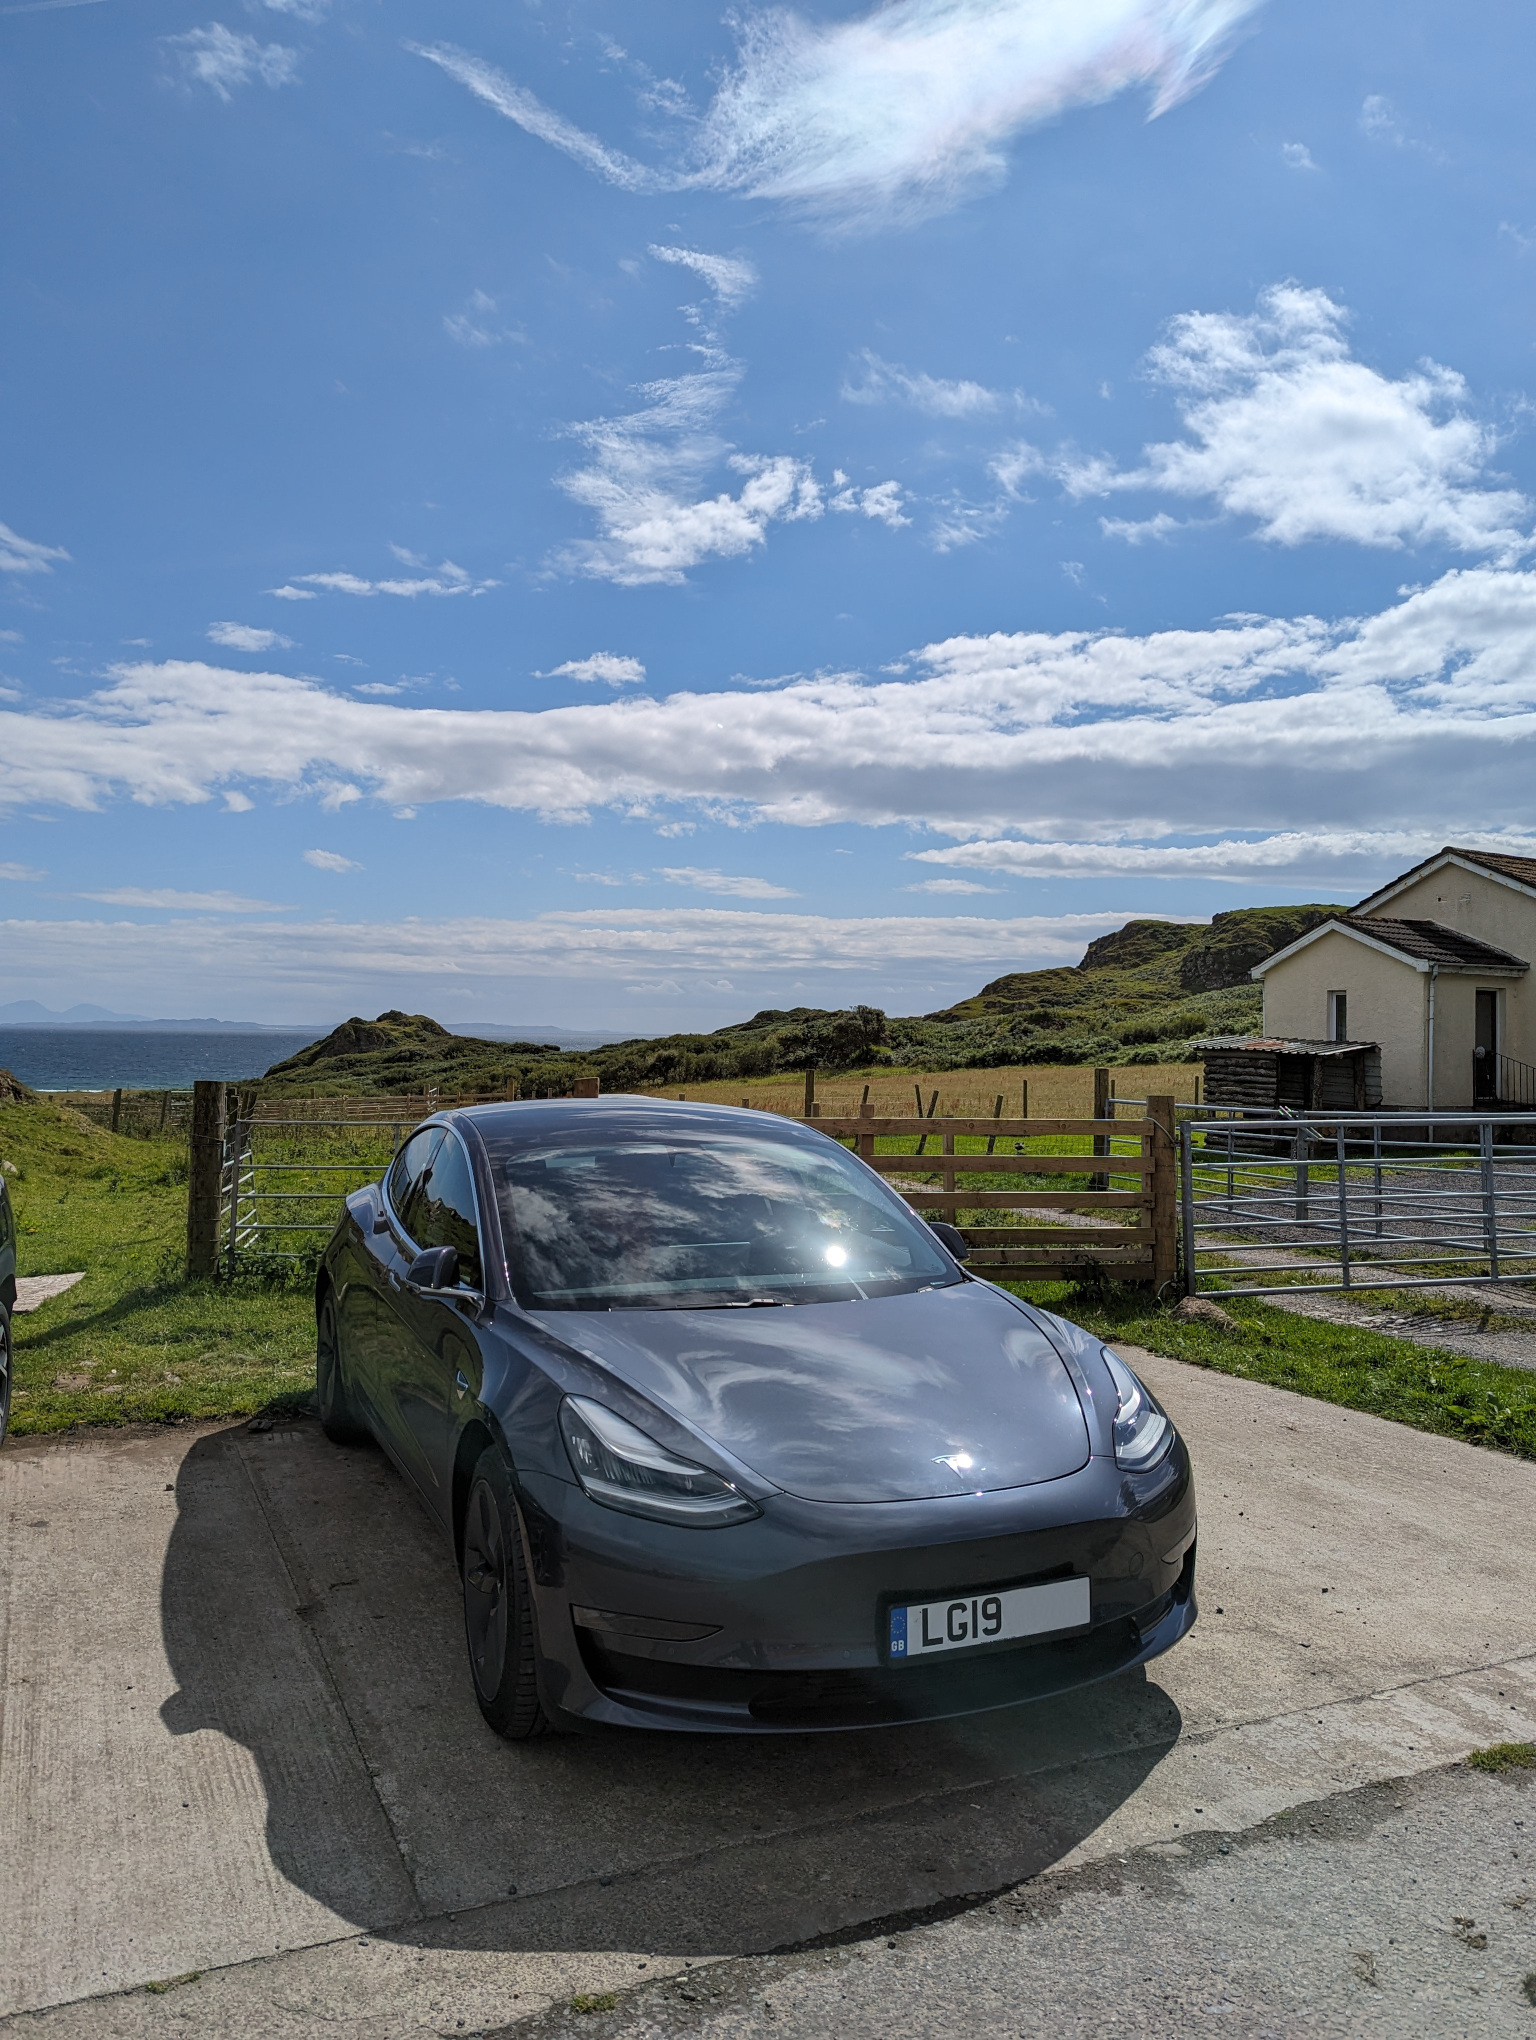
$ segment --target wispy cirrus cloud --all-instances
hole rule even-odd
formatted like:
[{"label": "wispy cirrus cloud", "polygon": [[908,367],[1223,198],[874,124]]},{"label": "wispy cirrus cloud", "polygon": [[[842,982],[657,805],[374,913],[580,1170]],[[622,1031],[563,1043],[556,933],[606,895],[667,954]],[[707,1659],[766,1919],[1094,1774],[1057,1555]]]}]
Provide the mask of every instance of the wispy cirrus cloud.
[{"label": "wispy cirrus cloud", "polygon": [[495,67],[451,45],[412,46],[507,118],[621,189],[637,192],[705,189],[778,202],[826,221],[845,224],[930,215],[1004,179],[1007,145],[1018,135],[1075,107],[1099,104],[1137,85],[1150,89],[1154,117],[1176,104],[1210,76],[1257,0],[899,0],[889,0],[857,18],[818,23],[786,9],[754,12],[737,22],[738,54],[702,115],[680,106],[681,139],[669,162],[652,169],[582,131]]},{"label": "wispy cirrus cloud", "polygon": [[[1322,291],[1286,284],[1266,290],[1251,315],[1192,312],[1176,317],[1146,363],[1150,380],[1175,393],[1187,436],[1143,448],[1141,465],[1123,470],[1110,460],[1063,450],[1050,456],[1024,444],[1000,456],[993,469],[1005,489],[1016,490],[1030,473],[1047,473],[1076,500],[1130,493],[1159,493],[1210,500],[1223,515],[1252,518],[1255,537],[1282,545],[1329,539],[1388,549],[1431,544],[1511,560],[1529,549],[1530,501],[1491,472],[1499,435],[1472,414],[1467,383],[1458,372],[1427,360],[1396,381],[1351,355],[1346,337],[1347,312]],[[1105,534],[1134,541],[1170,536],[1179,526],[1167,511],[1147,519],[1103,519]]]},{"label": "wispy cirrus cloud", "polygon": [[[501,585],[497,579],[475,579],[464,569],[445,559],[434,572],[407,578],[395,577],[369,579],[344,570],[295,575],[286,583],[265,592],[288,601],[316,600],[321,592],[360,597],[383,595],[411,599],[424,596],[444,597],[481,595]],[[407,564],[424,565],[417,556],[392,548]]]},{"label": "wispy cirrus cloud", "polygon": [[685,268],[699,276],[714,294],[722,311],[729,312],[738,308],[756,289],[759,281],[755,266],[744,258],[722,256],[679,246],[651,244],[648,250],[652,257],[664,263]]},{"label": "wispy cirrus cloud", "polygon": [[[761,456],[736,453],[717,431],[716,422],[740,383],[740,366],[731,363],[640,386],[644,407],[627,415],[586,421],[567,429],[586,451],[586,461],[556,477],[559,487],[595,515],[600,536],[571,543],[554,556],[557,569],[626,586],[679,585],[704,559],[742,557],[764,544],[770,524],[818,519],[826,506],[810,463],[792,455]],[[740,477],[739,487],[706,494],[707,476],[723,467]]]},{"label": "wispy cirrus cloud", "polygon": [[646,677],[646,666],[637,658],[605,652],[597,652],[583,659],[568,660],[537,677],[565,677],[584,683],[600,682],[615,687],[642,683]]},{"label": "wispy cirrus cloud", "polygon": [[859,358],[862,365],[858,382],[846,378],[839,392],[844,401],[870,406],[896,401],[934,417],[960,419],[992,414],[1015,400],[972,380],[947,380],[887,362],[871,349],[865,349]]},{"label": "wispy cirrus cloud", "polygon": [[229,914],[279,913],[291,910],[278,903],[248,897],[222,890],[189,891],[166,888],[124,887],[110,890],[81,892],[77,897],[97,903],[127,908],[168,910],[186,912]]},{"label": "wispy cirrus cloud", "polygon": [[781,899],[799,897],[794,890],[757,876],[726,874],[717,869],[693,867],[660,867],[659,876],[669,884],[685,886],[716,896],[750,899]]},{"label": "wispy cirrus cloud", "polygon": [[500,320],[498,300],[477,287],[472,293],[461,310],[444,316],[443,325],[448,335],[462,346],[472,349],[486,349],[498,346],[508,341],[525,342],[527,337],[521,328],[506,325]]},{"label": "wispy cirrus cloud", "polygon": [[206,633],[209,640],[225,647],[251,653],[259,653],[278,647],[291,649],[294,641],[275,630],[231,621],[211,623]]},{"label": "wispy cirrus cloud", "polygon": [[0,572],[19,575],[50,574],[54,562],[69,561],[71,556],[64,548],[53,547],[25,538],[7,525],[0,523]]},{"label": "wispy cirrus cloud", "polygon": [[303,854],[304,861],[316,869],[335,874],[342,874],[364,869],[361,864],[339,853],[316,848],[307,850]]},{"label": "wispy cirrus cloud", "polygon": [[184,84],[206,86],[227,104],[235,90],[257,81],[273,89],[298,82],[298,52],[280,44],[261,45],[253,36],[235,31],[216,21],[178,35],[163,37],[162,43],[175,60]]}]

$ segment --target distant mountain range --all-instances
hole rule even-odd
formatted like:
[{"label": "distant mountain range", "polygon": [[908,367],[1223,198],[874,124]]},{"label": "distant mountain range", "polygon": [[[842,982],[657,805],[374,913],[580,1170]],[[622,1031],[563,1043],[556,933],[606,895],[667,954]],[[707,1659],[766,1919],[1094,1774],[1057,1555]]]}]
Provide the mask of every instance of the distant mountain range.
[{"label": "distant mountain range", "polygon": [[[267,1023],[209,1018],[155,1018],[119,1012],[83,1002],[57,1012],[32,999],[0,1003],[0,1028],[91,1028],[172,1033],[310,1034],[317,1039],[327,1034],[334,1023]],[[483,1040],[523,1041],[576,1050],[596,1048],[633,1037],[615,1033],[595,1032],[556,1027],[536,1027],[464,1021],[449,1028],[448,1032]]]}]

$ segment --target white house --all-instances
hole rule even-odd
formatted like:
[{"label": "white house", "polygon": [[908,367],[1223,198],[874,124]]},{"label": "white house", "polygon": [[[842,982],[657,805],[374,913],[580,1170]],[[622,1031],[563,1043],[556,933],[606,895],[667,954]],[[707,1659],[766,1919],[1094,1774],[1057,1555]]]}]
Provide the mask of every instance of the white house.
[{"label": "white house", "polygon": [[1530,987],[1531,962],[1536,956],[1536,860],[1447,847],[1364,900],[1351,912],[1332,918],[1256,967],[1252,974],[1263,986],[1263,1035],[1380,1044],[1382,1102],[1388,1110],[1498,1103],[1536,1108],[1536,1012]]}]

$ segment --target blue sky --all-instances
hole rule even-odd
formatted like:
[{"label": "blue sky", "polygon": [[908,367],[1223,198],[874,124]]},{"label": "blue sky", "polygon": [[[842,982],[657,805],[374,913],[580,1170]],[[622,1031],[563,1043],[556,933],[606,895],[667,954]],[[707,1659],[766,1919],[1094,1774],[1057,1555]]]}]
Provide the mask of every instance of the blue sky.
[{"label": "blue sky", "polygon": [[7,228],[0,254],[4,437],[0,489],[0,997],[296,1021],[397,1004],[464,1019],[661,1030],[804,1001],[929,1010],[1002,970],[1066,960],[1123,917],[1360,894],[1446,840],[1531,845],[1536,201],[1526,102],[1536,34],[1528,9],[1229,0],[914,0],[723,17],[719,7],[258,0],[223,7],[102,0],[0,8]]}]

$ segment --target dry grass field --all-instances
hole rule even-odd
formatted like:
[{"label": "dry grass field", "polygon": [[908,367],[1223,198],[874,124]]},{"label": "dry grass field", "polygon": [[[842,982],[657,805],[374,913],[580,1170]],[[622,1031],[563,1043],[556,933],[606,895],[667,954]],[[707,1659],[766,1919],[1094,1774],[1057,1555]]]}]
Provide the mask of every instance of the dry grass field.
[{"label": "dry grass field", "polygon": [[[1004,1118],[1085,1118],[1092,1115],[1094,1073],[1089,1066],[1010,1066],[928,1074],[912,1071],[877,1070],[818,1079],[815,1096],[823,1117],[857,1117],[867,1085],[870,1110],[876,1116],[913,1116],[920,1090],[924,1115],[938,1090],[937,1117],[992,1115],[1000,1093]],[[785,1073],[771,1078],[652,1088],[646,1095],[733,1104],[800,1117],[804,1102],[804,1077],[798,1073]],[[1198,1103],[1197,1087],[1203,1072],[1199,1064],[1127,1065],[1110,1071],[1110,1081],[1116,1097],[1143,1100],[1150,1095],[1172,1095],[1179,1103]],[[1028,1086],[1028,1110],[1024,1111],[1024,1086]]]}]

